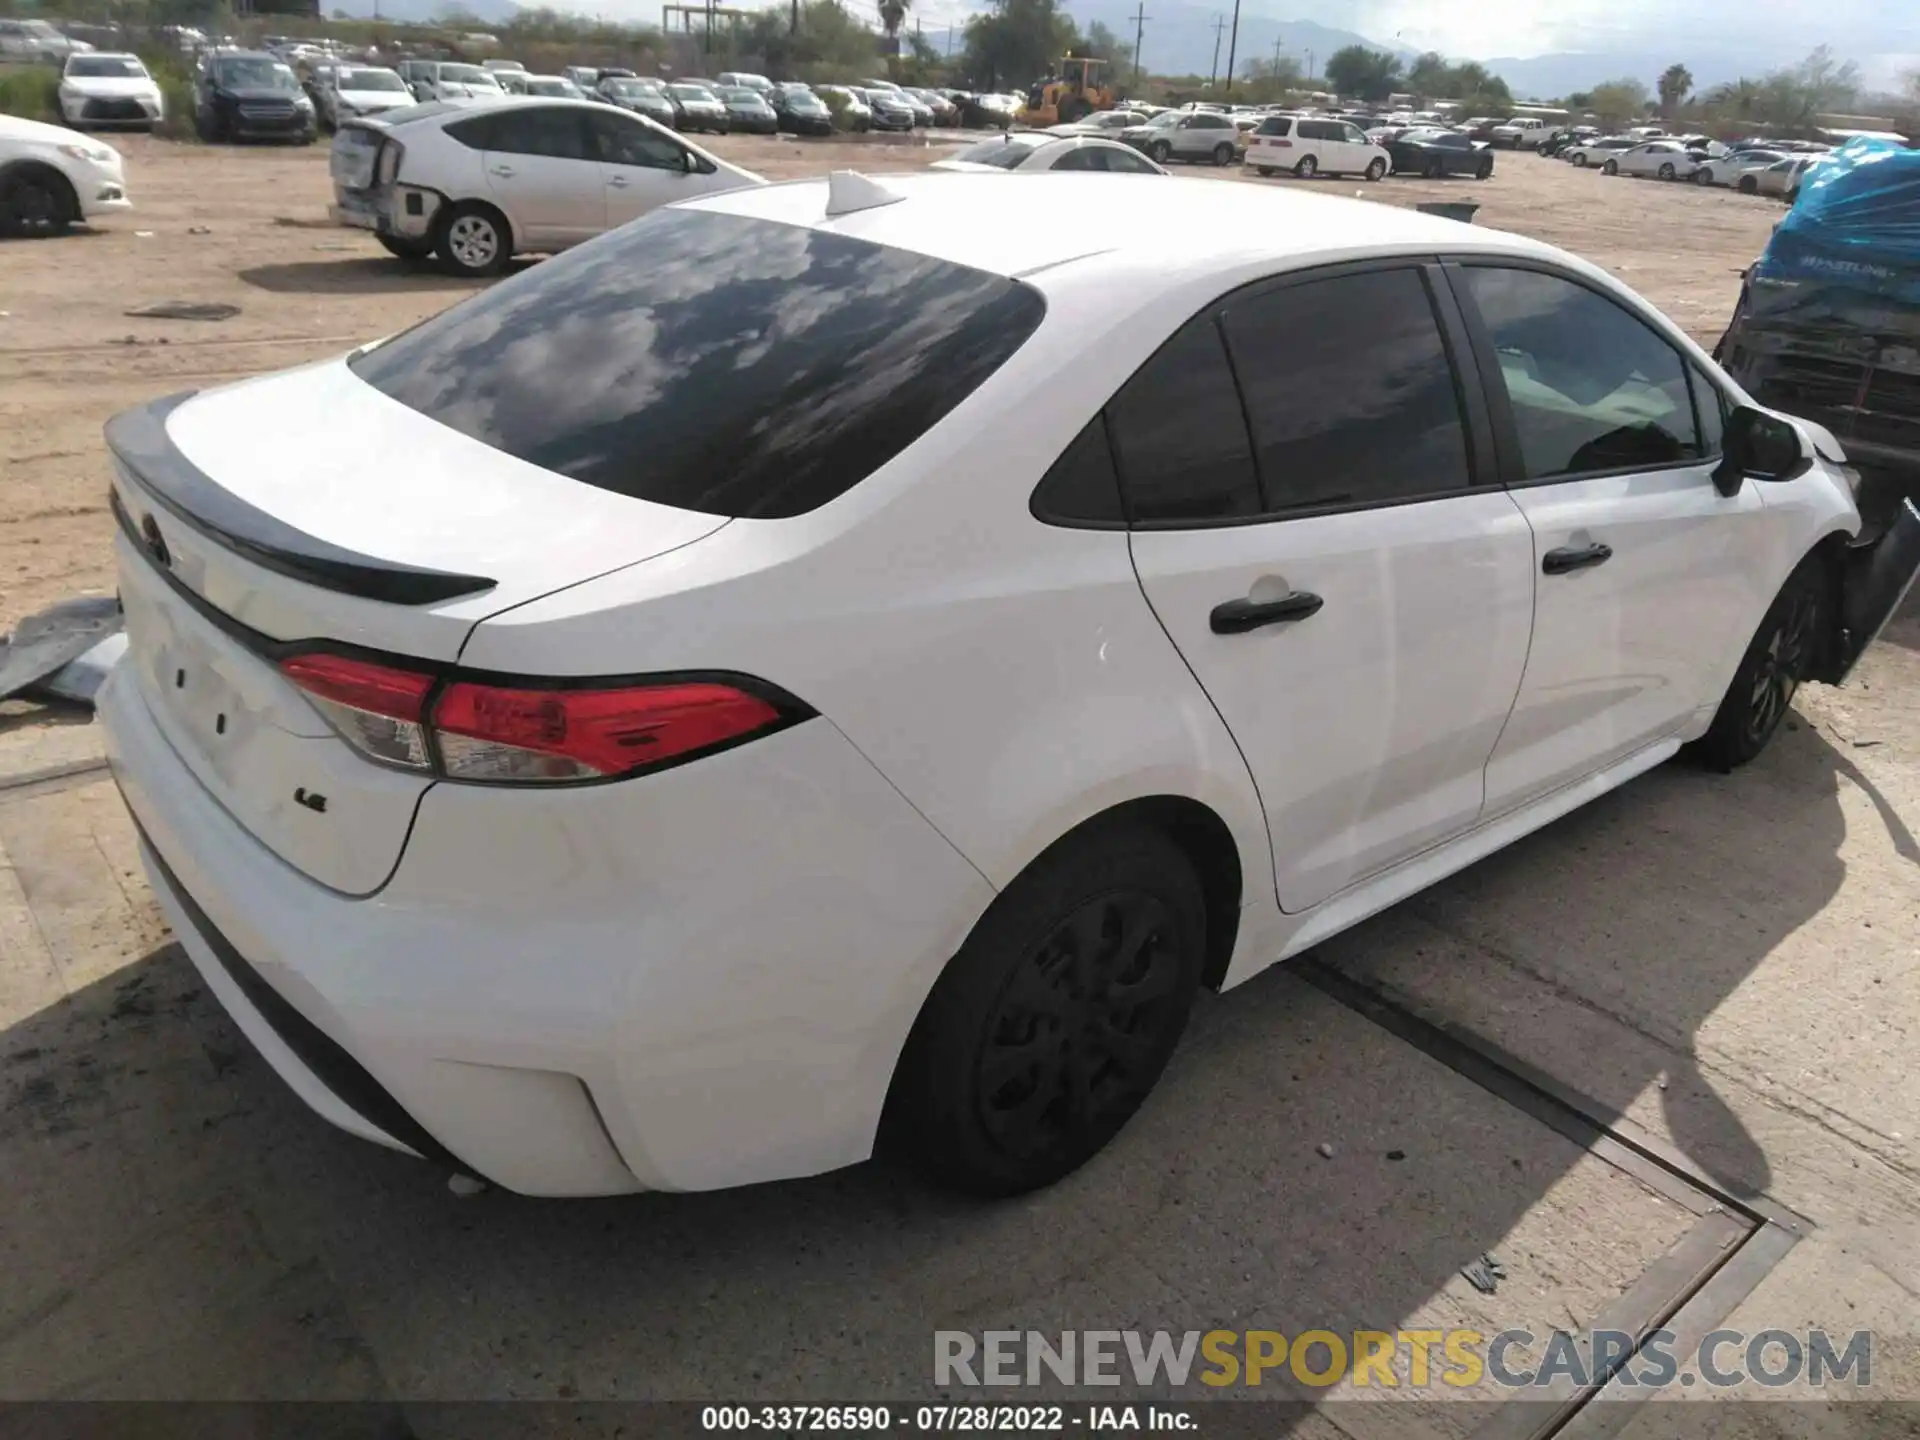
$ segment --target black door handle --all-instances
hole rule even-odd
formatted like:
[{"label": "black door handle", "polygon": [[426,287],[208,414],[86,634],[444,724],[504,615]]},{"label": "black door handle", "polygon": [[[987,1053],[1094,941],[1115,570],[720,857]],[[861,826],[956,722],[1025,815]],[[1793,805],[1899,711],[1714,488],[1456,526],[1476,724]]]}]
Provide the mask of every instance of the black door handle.
[{"label": "black door handle", "polygon": [[1612,557],[1613,552],[1610,546],[1602,543],[1596,543],[1580,548],[1561,547],[1547,552],[1543,558],[1542,569],[1545,574],[1556,575],[1569,573],[1601,564]]},{"label": "black door handle", "polygon": [[1257,602],[1242,598],[1221,603],[1211,610],[1210,621],[1213,633],[1225,635],[1245,633],[1270,624],[1309,618],[1321,609],[1324,603],[1320,595],[1296,591],[1278,600],[1267,602]]}]

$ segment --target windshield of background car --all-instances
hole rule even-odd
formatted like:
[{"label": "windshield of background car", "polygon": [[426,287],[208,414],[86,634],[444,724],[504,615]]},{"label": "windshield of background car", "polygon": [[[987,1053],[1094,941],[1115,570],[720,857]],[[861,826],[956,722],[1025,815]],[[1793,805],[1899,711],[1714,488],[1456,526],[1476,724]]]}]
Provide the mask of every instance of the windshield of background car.
[{"label": "windshield of background car", "polygon": [[1036,290],[1002,276],[835,233],[696,210],[664,209],[515,276],[349,361],[359,378],[401,404],[504,453],[605,490],[705,514],[782,519],[807,512],[845,492],[917,440],[997,370],[1040,324],[1046,306]]},{"label": "windshield of background car", "polygon": [[398,75],[381,69],[365,69],[340,72],[336,82],[337,88],[344,91],[365,92],[379,91],[400,92],[406,88]]},{"label": "windshield of background car", "polygon": [[221,60],[218,64],[217,75],[221,83],[230,86],[246,88],[297,90],[299,85],[290,68],[279,62],[257,57],[241,57]]},{"label": "windshield of background car", "polygon": [[1004,140],[985,141],[965,148],[952,157],[954,161],[994,166],[1005,169],[1015,169],[1031,152],[1036,142],[1030,142],[1021,137],[1009,137]]},{"label": "windshield of background car", "polygon": [[72,57],[67,64],[66,72],[70,77],[93,78],[148,78],[148,74],[141,62],[130,58],[87,56]]},{"label": "windshield of background car", "polygon": [[1150,128],[1175,128],[1185,116],[1180,112],[1168,111],[1154,117],[1147,123]]},{"label": "windshield of background car", "polygon": [[788,108],[797,112],[808,113],[822,112],[826,108],[816,95],[803,92],[786,92],[786,103]]},{"label": "windshield of background car", "polygon": [[672,94],[681,101],[713,102],[715,98],[711,93],[702,87],[693,85],[674,85],[669,87]]},{"label": "windshield of background car", "polygon": [[539,78],[525,80],[526,92],[531,95],[567,98],[584,98],[582,92],[568,80]]},{"label": "windshield of background car", "polygon": [[438,79],[443,82],[472,86],[499,88],[498,82],[492,73],[480,67],[464,65],[445,65],[440,68]]},{"label": "windshield of background car", "polygon": [[723,97],[729,104],[755,108],[763,106],[765,102],[758,92],[746,87],[731,87],[721,92]]}]

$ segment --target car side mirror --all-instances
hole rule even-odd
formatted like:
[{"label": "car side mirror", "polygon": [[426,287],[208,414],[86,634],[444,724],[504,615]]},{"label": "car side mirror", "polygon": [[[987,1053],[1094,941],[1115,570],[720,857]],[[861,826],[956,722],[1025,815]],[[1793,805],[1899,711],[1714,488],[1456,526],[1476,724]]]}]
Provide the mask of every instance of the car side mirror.
[{"label": "car side mirror", "polygon": [[1742,406],[1734,410],[1727,420],[1723,441],[1723,458],[1712,474],[1715,487],[1723,496],[1737,495],[1746,477],[1768,482],[1790,479],[1802,469],[1806,459],[1799,430],[1789,422],[1753,407]]}]

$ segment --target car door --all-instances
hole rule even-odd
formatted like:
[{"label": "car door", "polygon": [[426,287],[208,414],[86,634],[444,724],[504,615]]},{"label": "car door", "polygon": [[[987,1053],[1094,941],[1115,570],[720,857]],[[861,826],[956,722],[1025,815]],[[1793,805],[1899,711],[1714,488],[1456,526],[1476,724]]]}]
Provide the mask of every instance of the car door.
[{"label": "car door", "polygon": [[520,104],[482,116],[486,124],[483,162],[488,188],[527,248],[571,245],[607,229],[606,185],[598,155],[593,149],[583,120],[591,112],[585,107]]},{"label": "car door", "polygon": [[614,228],[661,206],[702,192],[707,187],[697,165],[699,158],[682,144],[628,114],[610,111],[589,111],[582,114],[593,138],[605,187],[606,227]]},{"label": "car door", "polygon": [[[1254,777],[1271,831],[1277,899],[1288,913],[1301,913],[1355,882],[1472,826],[1482,810],[1484,770],[1521,679],[1533,619],[1532,538],[1515,502],[1492,478],[1489,432],[1466,348],[1438,269],[1407,259],[1271,280],[1229,295],[1186,323],[1122,389],[1105,412],[1127,505],[1135,570],[1154,612],[1237,739]],[[1302,336],[1338,334],[1337,347],[1302,343]]]},{"label": "car door", "polygon": [[1352,175],[1363,173],[1373,158],[1372,149],[1364,132],[1352,123],[1343,122],[1340,126],[1338,171]]},{"label": "car door", "polygon": [[1771,594],[1765,566],[1753,562],[1767,550],[1762,500],[1753,482],[1724,497],[1712,479],[1726,407],[1716,387],[1650,320],[1592,282],[1545,266],[1465,262],[1449,271],[1476,338],[1509,488],[1533,531],[1537,594],[1531,649],[1520,693],[1488,768],[1488,813],[1511,809],[1609,766],[1681,729],[1703,707],[1717,704],[1729,654],[1737,654]]}]

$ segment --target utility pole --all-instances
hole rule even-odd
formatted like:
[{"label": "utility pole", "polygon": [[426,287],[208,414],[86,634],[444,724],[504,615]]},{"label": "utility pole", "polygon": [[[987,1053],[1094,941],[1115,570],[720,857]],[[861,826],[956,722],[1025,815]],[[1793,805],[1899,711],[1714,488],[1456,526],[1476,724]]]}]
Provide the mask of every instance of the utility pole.
[{"label": "utility pole", "polygon": [[1272,76],[1277,79],[1280,72],[1280,64],[1283,40],[1277,36],[1275,40]]},{"label": "utility pole", "polygon": [[1235,59],[1237,51],[1237,34],[1240,9],[1240,0],[1235,0],[1232,22],[1226,78],[1225,94],[1231,96]]},{"label": "utility pole", "polygon": [[1221,36],[1227,25],[1226,17],[1217,15],[1213,27],[1216,33],[1209,87],[1211,88],[1218,82],[1219,53]]},{"label": "utility pole", "polygon": [[1307,73],[1306,78],[1310,80],[1315,78],[1316,73],[1314,67],[1314,51],[1309,47],[1306,52],[1307,58]]},{"label": "utility pole", "polygon": [[797,35],[800,25],[800,0],[791,0],[790,35]]},{"label": "utility pole", "polygon": [[1147,18],[1144,12],[1144,0],[1139,0],[1134,18],[1136,22],[1135,67],[1135,86],[1137,90],[1141,82],[1141,48],[1143,37],[1144,22]]}]

